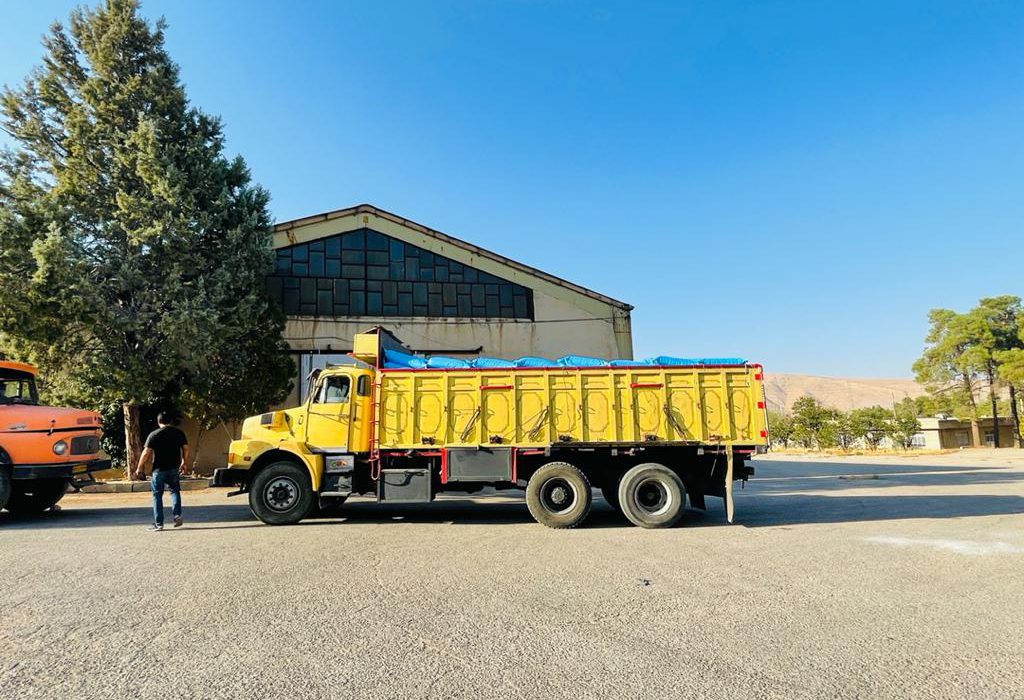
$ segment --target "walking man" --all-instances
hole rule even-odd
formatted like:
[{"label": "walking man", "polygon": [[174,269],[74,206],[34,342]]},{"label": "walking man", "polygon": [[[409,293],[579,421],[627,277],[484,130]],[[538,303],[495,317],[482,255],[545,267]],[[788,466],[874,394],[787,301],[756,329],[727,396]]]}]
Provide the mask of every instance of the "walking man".
[{"label": "walking man", "polygon": [[136,478],[143,479],[145,463],[151,459],[153,464],[151,482],[154,523],[147,529],[154,532],[163,530],[163,494],[165,487],[170,490],[174,528],[183,525],[180,489],[180,474],[186,473],[188,458],[188,442],[185,433],[176,426],[175,416],[166,410],[157,416],[158,429],[148,436],[136,470]]}]

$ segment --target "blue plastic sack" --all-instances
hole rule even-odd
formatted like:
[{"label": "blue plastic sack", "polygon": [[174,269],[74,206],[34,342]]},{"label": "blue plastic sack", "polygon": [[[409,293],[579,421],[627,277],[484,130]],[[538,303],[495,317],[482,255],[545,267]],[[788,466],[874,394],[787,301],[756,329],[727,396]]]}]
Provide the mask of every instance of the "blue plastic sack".
[{"label": "blue plastic sack", "polygon": [[516,367],[553,367],[558,366],[557,363],[546,358],[529,356],[524,356],[513,361],[513,365]]},{"label": "blue plastic sack", "polygon": [[560,358],[556,361],[558,365],[569,367],[601,367],[608,366],[608,361],[598,358],[571,355],[567,355]]},{"label": "blue plastic sack", "polygon": [[427,362],[424,358],[399,351],[390,349],[384,349],[384,363],[385,367],[397,368],[401,367],[408,368],[426,368]]},{"label": "blue plastic sack", "polygon": [[617,359],[609,361],[608,365],[615,367],[645,365],[651,365],[651,359],[637,360]]},{"label": "blue plastic sack", "polygon": [[489,368],[510,368],[515,366],[512,361],[496,358],[479,357],[469,362],[472,367],[484,369]]},{"label": "blue plastic sack", "polygon": [[434,369],[444,369],[467,368],[470,366],[469,362],[456,358],[440,356],[430,356],[426,363],[426,367]]}]

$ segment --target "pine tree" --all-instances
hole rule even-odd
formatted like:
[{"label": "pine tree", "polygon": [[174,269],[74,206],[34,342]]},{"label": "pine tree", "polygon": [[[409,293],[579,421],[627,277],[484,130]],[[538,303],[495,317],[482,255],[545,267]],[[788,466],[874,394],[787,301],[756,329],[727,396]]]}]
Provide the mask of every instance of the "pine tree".
[{"label": "pine tree", "polygon": [[227,414],[280,400],[287,392],[293,366],[281,337],[283,317],[265,294],[264,279],[272,265],[267,192],[253,183],[243,159],[226,157],[221,122],[189,104],[177,68],[165,50],[163,19],[152,25],[141,17],[136,0],[107,0],[97,8],[72,11],[67,27],[55,22],[44,41],[44,62],[17,88],[3,91],[2,124],[17,146],[0,160],[0,335],[8,349],[41,365],[54,393],[96,406],[117,402],[123,404],[130,465],[140,454],[139,407],[161,396],[186,394],[192,406],[223,407]]}]

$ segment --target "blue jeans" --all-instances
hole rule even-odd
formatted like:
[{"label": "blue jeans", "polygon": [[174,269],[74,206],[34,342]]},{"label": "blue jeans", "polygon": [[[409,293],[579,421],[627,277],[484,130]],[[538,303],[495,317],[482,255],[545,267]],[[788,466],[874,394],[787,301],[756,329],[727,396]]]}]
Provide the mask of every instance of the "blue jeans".
[{"label": "blue jeans", "polygon": [[152,473],[151,483],[153,511],[155,524],[163,526],[163,493],[165,487],[169,489],[171,496],[172,513],[176,517],[180,517],[182,512],[180,489],[180,476],[178,470],[157,470]]}]

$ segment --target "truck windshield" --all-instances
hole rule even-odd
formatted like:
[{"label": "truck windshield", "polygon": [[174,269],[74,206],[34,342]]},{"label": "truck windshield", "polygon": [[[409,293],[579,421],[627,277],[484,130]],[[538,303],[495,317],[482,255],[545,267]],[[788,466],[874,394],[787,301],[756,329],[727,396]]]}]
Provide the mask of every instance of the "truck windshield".
[{"label": "truck windshield", "polygon": [[37,405],[38,399],[34,379],[30,377],[23,377],[0,375],[0,405],[9,404],[22,404]]}]

